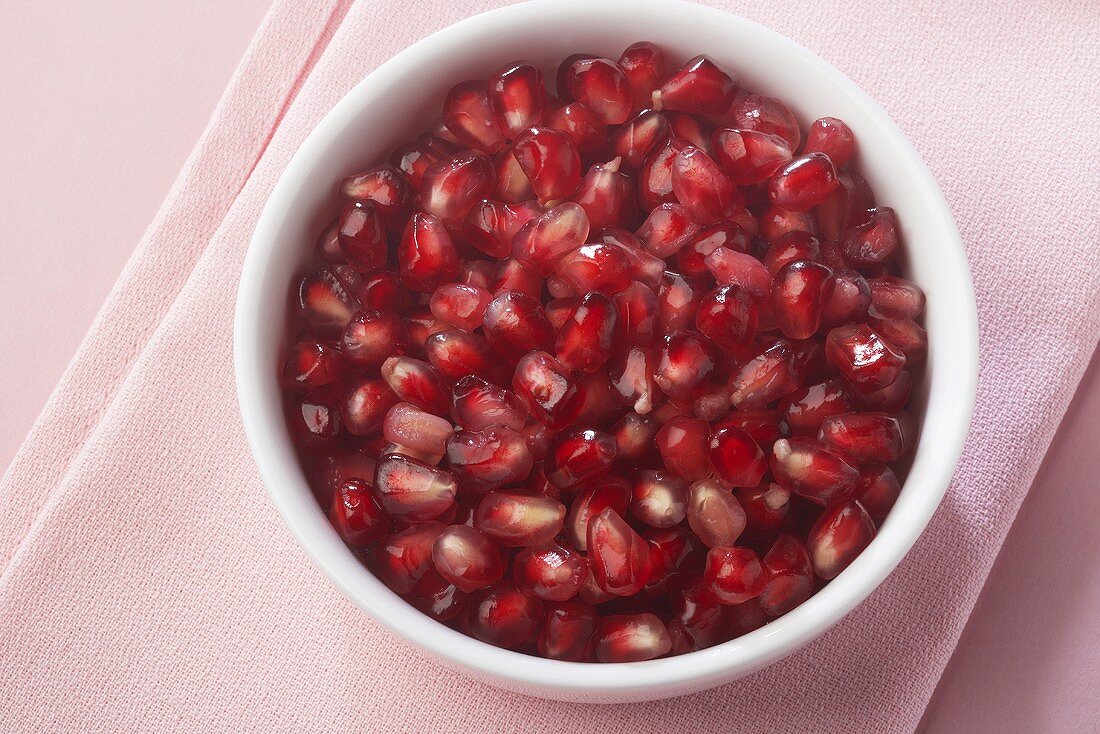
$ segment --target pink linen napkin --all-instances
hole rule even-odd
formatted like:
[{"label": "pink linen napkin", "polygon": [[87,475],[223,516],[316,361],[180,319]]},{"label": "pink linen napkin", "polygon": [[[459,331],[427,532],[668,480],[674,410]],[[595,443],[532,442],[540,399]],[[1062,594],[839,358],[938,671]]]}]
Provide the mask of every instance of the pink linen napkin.
[{"label": "pink linen napkin", "polygon": [[364,74],[420,37],[496,3],[468,0],[443,6],[415,0],[278,0],[262,27],[198,146],[0,488],[0,731],[500,731],[899,732],[914,729],[1100,334],[1100,192],[1085,183],[1100,166],[1100,130],[1090,122],[1100,102],[1100,58],[1094,53],[1100,11],[1078,2],[1051,9],[1006,6],[991,14],[979,0],[943,5],[886,7],[868,0],[855,0],[830,13],[810,0],[714,2],[771,26],[824,55],[882,103],[915,143],[943,187],[964,235],[978,291],[983,346],[979,399],[970,441],[944,504],[908,558],[877,592],[842,623],[803,651],[740,682],[674,701],[605,708],[532,700],[476,684],[436,664],[356,610],[312,567],[277,517],[257,477],[237,416],[231,369],[231,317],[240,265],[257,216],[278,175],[313,125]]}]

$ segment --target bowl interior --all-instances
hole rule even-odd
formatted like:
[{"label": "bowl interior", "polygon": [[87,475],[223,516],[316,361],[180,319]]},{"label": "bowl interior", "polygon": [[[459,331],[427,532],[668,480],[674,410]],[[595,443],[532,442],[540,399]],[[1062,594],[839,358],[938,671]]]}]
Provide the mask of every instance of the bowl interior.
[{"label": "bowl interior", "polygon": [[[922,162],[885,113],[839,72],[798,45],[752,22],[703,6],[672,1],[637,2],[626,15],[616,2],[541,0],[500,9],[448,28],[406,50],[374,72],[339,103],[310,136],[283,175],[260,220],[246,261],[238,307],[236,354],[239,390],[246,429],[262,475],[282,513],[310,555],[346,593],[383,623],[485,679],[523,692],[577,700],[619,700],[649,698],[697,690],[751,671],[785,654],[830,626],[875,587],[904,555],[938,504],[955,465],[969,421],[976,371],[976,326],[972,288],[958,233],[939,191]],[[607,667],[541,660],[493,648],[454,632],[413,610],[370,575],[341,543],[312,497],[283,425],[277,371],[290,285],[322,228],[334,215],[333,204],[339,179],[387,159],[393,147],[426,129],[439,116],[442,97],[455,81],[483,77],[506,61],[521,58],[540,64],[551,81],[559,59],[578,50],[614,57],[637,39],[658,42],[675,64],[705,52],[738,77],[744,87],[784,99],[804,126],[824,114],[844,119],[857,134],[859,167],[881,203],[897,210],[907,251],[907,274],[928,293],[929,360],[917,384],[911,409],[924,426],[901,497],[871,547],[829,586],[796,610],[760,630],[710,650],[665,660],[622,665],[613,677]]]}]

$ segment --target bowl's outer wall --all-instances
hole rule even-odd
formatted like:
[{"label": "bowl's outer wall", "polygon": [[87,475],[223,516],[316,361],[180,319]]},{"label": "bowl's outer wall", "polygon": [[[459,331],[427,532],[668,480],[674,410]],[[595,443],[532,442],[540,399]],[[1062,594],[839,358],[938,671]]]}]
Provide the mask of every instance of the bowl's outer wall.
[{"label": "bowl's outer wall", "polygon": [[[701,690],[749,673],[795,650],[836,622],[880,583],[914,542],[941,499],[960,454],[973,407],[977,368],[977,325],[973,291],[959,235],[939,189],[914,150],[884,112],[837,70],[796,44],[750,21],[707,7],[671,0],[632,2],[630,14],[621,13],[621,4],[604,0],[539,0],[492,11],[447,28],[402,52],[355,87],[315,129],[285,171],[262,214],[245,263],[238,302],[235,351],[238,389],[246,431],[262,476],[280,512],[308,553],[346,594],[383,624],[479,679],[519,692],[565,700],[607,702],[653,699]],[[675,64],[703,51],[737,74],[744,87],[784,99],[804,125],[825,114],[842,118],[851,126],[859,142],[858,164],[882,204],[897,210],[907,250],[907,273],[928,295],[929,358],[914,395],[913,412],[922,418],[923,428],[900,499],[872,545],[839,578],[802,606],[756,632],[717,647],[677,658],[608,667],[537,659],[494,648],[457,633],[416,612],[374,578],[342,544],[312,497],[285,430],[276,378],[290,285],[312,248],[317,235],[332,216],[338,180],[385,159],[393,146],[427,127],[438,116],[441,98],[455,81],[483,77],[506,61],[522,57],[542,65],[551,81],[557,60],[579,50],[615,57],[637,39],[658,42]]]}]

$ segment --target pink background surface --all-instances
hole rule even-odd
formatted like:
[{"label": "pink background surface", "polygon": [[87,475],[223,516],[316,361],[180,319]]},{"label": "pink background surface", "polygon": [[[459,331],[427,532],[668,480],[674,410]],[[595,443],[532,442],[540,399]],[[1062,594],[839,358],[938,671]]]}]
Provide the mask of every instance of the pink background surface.
[{"label": "pink background surface", "polygon": [[[0,137],[5,141],[4,176],[0,178],[0,226],[5,242],[0,270],[0,349],[6,356],[0,378],[0,398],[5,420],[0,422],[0,468],[8,464],[201,131],[267,6],[267,0],[197,1],[186,4],[118,0],[107,13],[100,4],[88,2],[0,7]],[[1093,478],[1100,475],[1100,456],[1094,439],[1100,424],[1100,360],[1095,359],[1024,506],[922,725],[924,732],[1083,731],[1100,719],[1100,705],[1094,693],[1100,680],[1100,625],[1092,611],[1100,600],[1100,547],[1094,541],[1100,503]]]}]

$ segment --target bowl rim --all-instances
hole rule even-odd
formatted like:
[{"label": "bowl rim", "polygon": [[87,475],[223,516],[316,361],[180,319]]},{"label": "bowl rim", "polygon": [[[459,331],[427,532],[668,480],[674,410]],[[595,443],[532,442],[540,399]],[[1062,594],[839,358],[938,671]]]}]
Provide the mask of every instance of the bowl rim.
[{"label": "bowl rim", "polygon": [[361,566],[358,572],[334,551],[334,540],[350,556],[331,526],[320,527],[315,500],[311,514],[296,483],[285,472],[287,457],[271,456],[275,432],[282,429],[258,418],[270,398],[262,390],[260,375],[273,368],[250,347],[265,319],[261,292],[268,259],[279,236],[280,210],[294,204],[293,181],[303,179],[315,159],[356,113],[373,88],[399,79],[405,59],[490,22],[499,24],[522,21],[534,13],[586,12],[616,5],[615,0],[532,0],[487,11],[439,30],[396,54],[358,82],[322,119],[299,147],[274,187],[259,218],[242,269],[234,321],[234,363],[237,392],[246,436],[268,493],[284,521],[315,565],[351,600],[387,628],[442,659],[500,681],[512,682],[539,695],[583,691],[590,692],[641,691],[663,696],[661,690],[700,688],[748,673],[789,654],[831,627],[874,591],[904,557],[926,527],[946,491],[962,451],[973,413],[978,375],[978,333],[975,295],[962,241],[942,192],[918,153],[886,112],[842,72],[798,43],[758,23],[720,9],[681,0],[636,0],[632,6],[696,14],[700,20],[739,25],[805,62],[847,94],[868,119],[896,143],[920,189],[935,225],[951,238],[945,249],[956,257],[945,267],[956,274],[965,307],[953,315],[971,349],[957,355],[953,377],[959,397],[957,420],[938,428],[946,449],[930,487],[903,522],[887,523],[872,543],[842,574],[795,610],[750,633],[706,650],[639,663],[575,663],[536,657],[496,647],[467,636],[415,611]]}]

